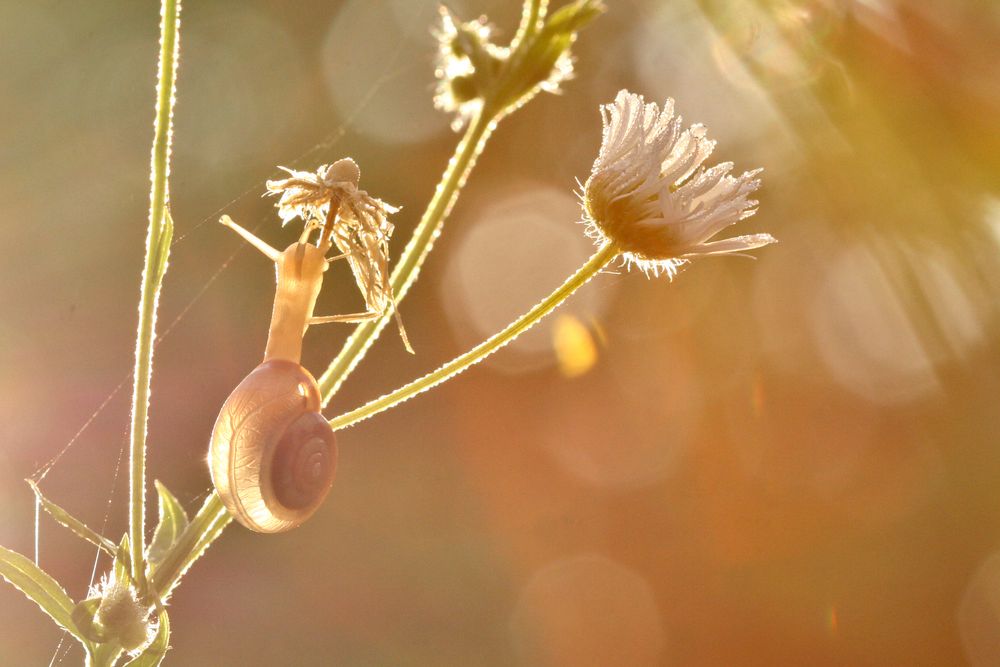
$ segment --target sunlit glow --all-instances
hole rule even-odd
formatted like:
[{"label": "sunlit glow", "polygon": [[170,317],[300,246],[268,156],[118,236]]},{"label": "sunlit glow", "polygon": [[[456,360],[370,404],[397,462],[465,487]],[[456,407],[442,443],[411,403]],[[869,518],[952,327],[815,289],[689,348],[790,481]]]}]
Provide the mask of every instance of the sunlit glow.
[{"label": "sunlit glow", "polygon": [[[767,150],[788,150],[789,146],[781,140],[787,132],[767,95],[731,53],[727,58],[727,74],[732,75],[732,81],[720,75],[715,50],[725,47],[711,25],[703,16],[692,0],[660,3],[647,19],[636,24],[630,41],[635,72],[642,82],[641,90],[649,99],[660,100],[670,97],[682,102],[685,115],[704,123],[711,129],[712,135],[724,145],[754,137],[771,137]],[[734,108],[741,110],[738,114],[731,113]],[[760,154],[755,152],[755,159],[760,159]]]},{"label": "sunlit glow", "polygon": [[837,636],[839,632],[839,618],[836,605],[831,605],[827,614],[827,622],[829,633],[833,636]]},{"label": "sunlit glow", "polygon": [[982,207],[984,215],[983,218],[987,229],[997,245],[997,251],[1000,252],[1000,197],[988,196],[983,199]]},{"label": "sunlit glow", "polygon": [[[692,368],[680,350],[671,349],[660,340],[648,340],[643,344],[624,344],[625,337],[612,335],[602,363],[609,375],[601,378],[593,371],[571,386],[576,388],[571,399],[565,395],[539,396],[538,403],[549,417],[540,436],[545,449],[560,468],[576,480],[592,487],[626,489],[652,484],[667,477],[682,458],[692,441],[702,406],[702,390]],[[593,382],[597,390],[579,386],[580,382]],[[620,419],[608,420],[608,414],[620,414]]]},{"label": "sunlit glow", "polygon": [[[183,73],[183,103],[178,106],[176,126],[182,127],[187,141],[174,141],[177,160],[194,157],[204,164],[232,169],[234,164],[266,152],[270,143],[281,139],[285,130],[295,126],[294,117],[287,113],[288,108],[304,103],[306,91],[298,78],[286,74],[301,67],[302,57],[299,47],[283,25],[265,12],[241,4],[227,7],[210,6],[200,21],[184,22],[182,42],[181,72],[188,62],[197,62],[197,70]],[[131,62],[144,57],[139,41],[136,53],[128,58]],[[226,132],[219,132],[220,127],[228,128]]]},{"label": "sunlit glow", "polygon": [[592,368],[598,359],[598,351],[593,337],[586,326],[572,315],[563,314],[557,317],[554,323],[553,343],[560,370],[566,377],[573,378],[584,374]]},{"label": "sunlit glow", "polygon": [[949,349],[940,351],[936,355],[937,360],[946,361],[948,357],[967,358],[972,350],[984,341],[985,334],[981,315],[963,284],[962,276],[946,257],[929,253],[910,254],[909,259],[944,340]]},{"label": "sunlit glow", "polygon": [[[412,357],[385,331],[325,412],[330,418],[392,390],[484,340],[546,295],[592,253],[572,190],[593,161],[601,121],[594,109],[625,85],[656,103],[673,97],[687,122],[704,122],[719,144],[712,161],[765,168],[754,227],[782,240],[752,259],[694,261],[674,283],[649,281],[614,264],[533,331],[448,387],[337,435],[347,466],[323,512],[288,537],[259,537],[234,524],[193,568],[170,614],[176,630],[167,664],[202,664],[206,647],[227,664],[421,664],[622,665],[1000,665],[1000,397],[1000,78],[996,74],[1000,3],[980,0],[605,0],[609,11],[579,35],[575,76],[558,96],[540,96],[496,126],[401,311],[418,350]],[[403,207],[389,253],[397,259],[460,139],[434,104],[438,14],[435,0],[305,0],[299,3],[187,3],[182,29],[171,200],[177,234],[163,294],[149,428],[149,479],[165,480],[192,519],[212,485],[202,456],[221,404],[262,355],[275,286],[273,270],[214,222],[225,212],[278,248],[294,241],[259,194],[278,163],[301,171],[354,154],[373,193]],[[32,493],[21,480],[75,442],[45,480],[47,496],[116,543],[127,519],[128,455],[118,458],[129,413],[131,356],[145,219],[158,3],[0,2],[0,165],[0,544],[31,557]],[[20,592],[0,580],[0,663],[50,664],[58,631]],[[38,558],[75,600],[85,595],[95,552],[40,512]],[[445,0],[461,21],[487,13],[502,44],[516,34],[520,2]],[[320,316],[363,309],[345,261],[328,271]],[[319,376],[353,326],[310,326],[303,366]],[[79,662],[80,650],[68,634],[55,663]],[[442,74],[468,74],[471,63],[457,57]],[[147,522],[156,522],[156,493],[149,487]],[[479,89],[463,79],[453,90],[464,98]],[[571,0],[550,0],[550,15]],[[112,568],[102,554],[97,575]]]},{"label": "sunlit glow", "polygon": [[[437,16],[434,3],[409,3],[409,21],[400,20],[401,12],[383,3],[373,3],[362,0],[352,0],[339,7],[318,55],[325,74],[326,89],[341,120],[350,121],[352,126],[380,141],[407,144],[427,140],[440,133],[447,132],[449,119],[435,110],[428,96],[434,85],[434,75],[427,32]],[[426,53],[425,57],[413,57],[412,53]]]},{"label": "sunlit glow", "polygon": [[848,389],[876,403],[899,403],[927,396],[940,389],[931,357],[890,279],[871,251],[858,246],[837,256],[827,269],[826,281],[815,296],[811,310],[811,326],[820,351],[829,373]]},{"label": "sunlit glow", "polygon": [[557,561],[537,571],[521,592],[512,614],[510,627],[516,649],[522,664],[542,665],[627,665],[635,667],[650,667],[661,664],[666,642],[659,610],[652,589],[641,576],[604,556],[597,554],[584,554]]},{"label": "sunlit glow", "polygon": [[956,619],[965,657],[973,667],[992,667],[1000,663],[1000,551],[994,551],[981,564],[968,582],[956,612]]},{"label": "sunlit glow", "polygon": [[899,13],[894,0],[853,0],[852,11],[859,21],[867,28],[902,51],[910,51],[912,46],[908,37],[901,24]]},{"label": "sunlit glow", "polygon": [[[591,246],[576,223],[579,218],[579,206],[571,193],[522,184],[517,190],[491,192],[490,201],[472,213],[476,224],[468,226],[451,255],[442,287],[446,313],[454,331],[463,344],[474,343],[500,330],[557,285],[591,253]],[[500,353],[489,357],[484,363],[495,369],[507,372],[521,372],[547,366],[557,361],[552,342],[552,321],[546,321],[518,338]],[[563,307],[580,318],[589,318],[598,316],[610,295],[610,290],[581,290]]]}]

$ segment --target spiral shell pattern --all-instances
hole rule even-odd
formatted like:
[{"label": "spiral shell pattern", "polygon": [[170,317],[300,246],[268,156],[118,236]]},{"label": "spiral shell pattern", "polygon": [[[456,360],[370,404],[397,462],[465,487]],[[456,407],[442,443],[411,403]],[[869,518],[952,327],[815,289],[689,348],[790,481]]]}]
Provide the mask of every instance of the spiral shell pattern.
[{"label": "spiral shell pattern", "polygon": [[237,521],[254,531],[268,533],[282,532],[298,526],[316,511],[330,490],[336,469],[337,449],[335,437],[329,425],[320,413],[320,393],[315,379],[300,365],[284,360],[271,360],[261,364],[238,385],[223,405],[213,430],[209,458],[213,483],[227,508]]}]

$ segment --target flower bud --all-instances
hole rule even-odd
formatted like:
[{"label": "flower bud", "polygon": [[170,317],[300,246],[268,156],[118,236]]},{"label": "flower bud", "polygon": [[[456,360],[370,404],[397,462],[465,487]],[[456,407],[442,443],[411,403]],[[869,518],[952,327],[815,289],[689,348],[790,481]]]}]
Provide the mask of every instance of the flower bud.
[{"label": "flower bud", "polygon": [[130,651],[142,645],[146,641],[148,611],[140,604],[129,587],[115,584],[107,589],[97,610],[97,620],[110,634],[116,638],[123,648]]}]

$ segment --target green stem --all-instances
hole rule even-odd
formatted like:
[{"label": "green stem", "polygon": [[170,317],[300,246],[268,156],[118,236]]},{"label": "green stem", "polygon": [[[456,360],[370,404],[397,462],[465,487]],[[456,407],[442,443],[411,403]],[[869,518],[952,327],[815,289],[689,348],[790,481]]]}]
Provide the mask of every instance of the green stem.
[{"label": "green stem", "polygon": [[[473,118],[439,182],[434,194],[393,272],[391,282],[396,304],[401,302],[418,276],[420,268],[427,256],[477,159],[500,118],[510,110],[508,106],[487,102]],[[172,551],[153,575],[155,589],[164,599],[187,569],[222,532],[231,520],[217,494],[212,493]],[[392,313],[388,312],[378,319],[361,324],[355,329],[337,356],[319,379],[324,407],[357,365],[388,322]],[[546,11],[548,0],[524,0],[519,36],[511,46],[519,49],[526,38],[538,30]],[[560,290],[564,295],[547,306],[547,313],[615,256],[616,252],[606,246],[581,271],[590,267],[592,273],[586,277],[579,271],[575,277],[580,280],[577,285],[565,291],[572,278]],[[607,252],[607,257],[598,266],[595,259]],[[544,302],[535,309],[546,307]],[[531,326],[528,322],[521,331]]]},{"label": "green stem", "polygon": [[551,294],[504,329],[477,346],[434,371],[398,389],[354,410],[330,420],[331,427],[335,430],[352,425],[409,399],[449,379],[485,358],[510,342],[541,320],[598,273],[619,254],[618,248],[610,243],[606,243],[579,269]]},{"label": "green stem", "polygon": [[[484,108],[476,115],[451,158],[434,195],[403,253],[391,279],[397,302],[401,301],[419,273],[420,266],[426,257],[478,156],[495,126],[496,111]],[[164,600],[185,571],[223,531],[232,520],[217,493],[212,493],[154,574],[153,579],[154,588]],[[381,318],[365,323],[356,328],[340,352],[319,380],[321,392],[327,402],[358,363],[388,321],[390,313]]]},{"label": "green stem", "polygon": [[142,586],[144,581],[145,455],[150,381],[152,370],[152,351],[158,298],[163,275],[162,268],[170,234],[164,234],[172,118],[178,46],[179,0],[161,0],[161,31],[155,124],[151,161],[151,182],[149,224],[142,281],[136,347],[130,440],[130,514],[129,529],[131,549],[131,567]]},{"label": "green stem", "polygon": [[[409,289],[418,276],[420,268],[431,249],[467,177],[496,124],[496,113],[491,107],[484,107],[474,117],[448,165],[435,191],[434,195],[403,252],[391,276],[391,282],[397,306],[405,297]],[[356,327],[337,356],[319,379],[319,385],[325,406],[363,357],[390,319],[391,313],[387,312],[377,319],[363,323]]]},{"label": "green stem", "polygon": [[174,587],[186,571],[204,552],[232,520],[218,494],[212,492],[199,511],[181,534],[164,559],[155,570],[152,577],[152,586],[161,600],[166,600]]}]

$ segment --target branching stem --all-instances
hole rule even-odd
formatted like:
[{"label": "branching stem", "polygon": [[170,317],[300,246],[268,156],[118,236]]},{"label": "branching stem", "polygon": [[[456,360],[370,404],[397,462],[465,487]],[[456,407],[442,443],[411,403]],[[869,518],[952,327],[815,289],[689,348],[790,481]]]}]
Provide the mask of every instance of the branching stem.
[{"label": "branching stem", "polygon": [[[433,196],[391,275],[391,284],[397,305],[404,299],[409,289],[418,276],[421,266],[432,247],[467,177],[496,124],[496,111],[489,107],[484,107],[474,117],[442,176]],[[325,405],[357,365],[388,322],[394,309],[389,309],[379,318],[360,324],[346,341],[340,352],[318,380]]]},{"label": "branching stem", "polygon": [[430,373],[398,389],[354,410],[330,420],[331,427],[335,430],[352,425],[401,403],[455,376],[498,350],[529,329],[552,311],[617,257],[619,251],[612,243],[606,243],[579,269],[551,294],[505,328],[482,343]]}]

